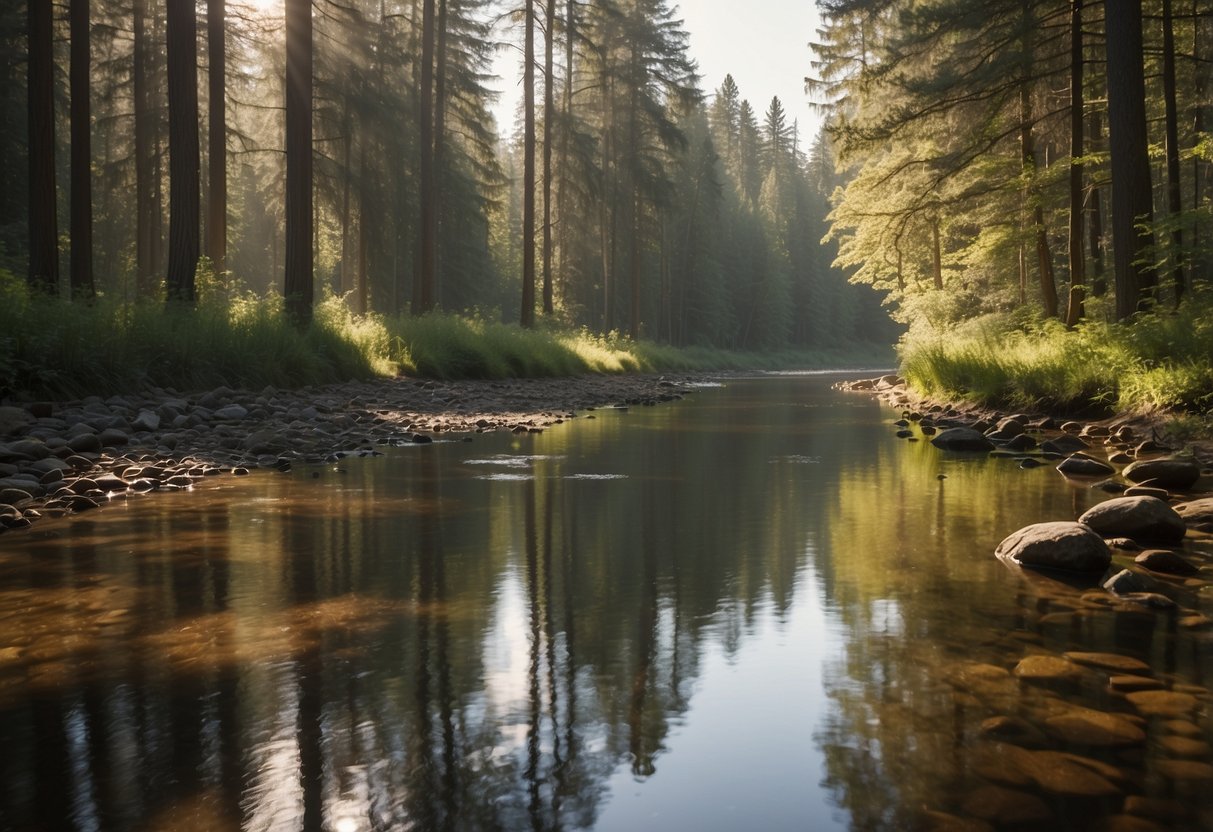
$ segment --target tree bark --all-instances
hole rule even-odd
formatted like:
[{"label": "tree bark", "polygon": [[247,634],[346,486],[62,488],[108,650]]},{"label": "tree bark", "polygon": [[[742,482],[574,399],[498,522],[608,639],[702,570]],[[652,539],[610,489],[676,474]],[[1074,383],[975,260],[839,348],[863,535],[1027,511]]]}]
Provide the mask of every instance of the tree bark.
[{"label": "tree bark", "polygon": [[942,271],[941,242],[941,238],[938,218],[934,218],[932,224],[933,260],[932,264],[933,268],[933,280],[934,288],[938,291],[942,291],[944,287]]},{"label": "tree bark", "polygon": [[153,253],[153,203],[154,197],[153,174],[154,153],[152,147],[155,135],[152,110],[148,90],[149,58],[147,23],[147,0],[133,0],[133,39],[132,93],[134,113],[135,197],[136,233],[136,290],[140,297],[152,297],[156,292],[158,281]]},{"label": "tree bark", "polygon": [[545,75],[544,88],[545,100],[543,142],[543,271],[542,279],[543,311],[545,315],[552,316],[554,309],[552,274],[552,163],[552,139],[555,114],[554,67],[555,14],[556,0],[547,0],[545,23]]},{"label": "tree bark", "polygon": [[[1089,243],[1091,252],[1093,272],[1092,289],[1094,297],[1102,297],[1106,294],[1107,288],[1104,241],[1103,213],[1101,190],[1093,181],[1090,185],[1089,207],[1090,212]],[[1090,122],[1090,141],[1093,148],[1098,149],[1102,142],[1102,119],[1097,111],[1092,114]]]},{"label": "tree bark", "polygon": [[1186,288],[1182,226],[1176,220],[1182,209],[1182,196],[1181,192],[1176,81],[1175,50],[1172,9],[1172,0],[1162,0],[1163,29],[1163,79],[1164,91],[1168,210],[1173,223],[1171,234],[1169,260],[1172,266],[1172,277],[1176,306],[1182,301]]},{"label": "tree bark", "polygon": [[217,275],[226,271],[227,205],[226,97],[225,74],[226,48],[225,0],[207,0],[209,117],[208,124],[208,179],[207,254]]},{"label": "tree bark", "polygon": [[199,170],[200,166],[198,125],[197,64],[197,26],[194,0],[167,0],[167,40],[170,168],[170,209],[169,258],[167,274],[167,295],[170,303],[192,304],[195,299],[195,274],[199,253]]},{"label": "tree bark", "polygon": [[432,310],[435,273],[436,228],[435,205],[433,118],[434,57],[435,45],[435,0],[424,0],[422,8],[422,42],[419,104],[420,126],[419,194],[420,212],[420,252],[418,270],[413,286],[411,313],[417,316]]},{"label": "tree bark", "polygon": [[[1051,254],[1044,222],[1044,215],[1035,180],[1037,168],[1032,124],[1031,91],[1028,75],[1032,67],[1025,64],[1025,76],[1019,87],[1021,130],[1021,163],[1027,179],[1025,187],[1025,199],[1032,204],[1032,220],[1038,264],[1038,273],[1042,296],[1043,311],[1047,318],[1058,318],[1059,304]],[[1030,35],[1025,35],[1024,53],[1025,61],[1030,61],[1033,53]],[[1025,18],[1029,18],[1029,5],[1025,1],[1023,5]],[[1033,32],[1032,26],[1025,26],[1025,31]],[[1022,277],[1026,278],[1026,263]]]},{"label": "tree bark", "polygon": [[1084,148],[1083,81],[1082,0],[1071,0],[1071,85],[1070,98],[1071,118],[1070,122],[1071,148],[1069,179],[1070,212],[1069,219],[1069,259],[1070,285],[1066,316],[1066,327],[1073,328],[1083,316],[1085,293],[1085,259],[1083,241],[1083,166],[1081,160]]},{"label": "tree bark", "polygon": [[304,327],[310,322],[314,298],[313,279],[313,212],[312,189],[313,179],[312,136],[313,32],[311,0],[286,0],[286,117],[285,260],[284,293],[287,315],[296,326]]},{"label": "tree bark", "polygon": [[1117,319],[1128,319],[1134,312],[1148,308],[1154,299],[1157,280],[1153,266],[1141,262],[1153,247],[1154,240],[1150,225],[1153,220],[1152,194],[1145,107],[1141,0],[1105,0],[1109,142],[1111,154],[1113,245]]},{"label": "tree bark", "polygon": [[29,242],[28,282],[32,288],[51,294],[58,294],[59,270],[56,183],[55,177],[53,7],[50,0],[28,0],[28,33],[29,55],[27,81],[28,88]]},{"label": "tree bark", "polygon": [[435,186],[433,190],[434,244],[434,269],[432,299],[434,306],[440,306],[444,275],[442,254],[444,202],[444,184],[447,180],[446,161],[446,134],[445,127],[447,104],[447,32],[448,0],[439,0],[437,13],[436,50],[434,87],[435,93],[434,112],[433,161]]},{"label": "tree bark", "polygon": [[525,43],[523,84],[524,88],[524,112],[523,237],[522,289],[520,322],[523,327],[534,326],[535,254],[535,115],[534,62],[535,58],[534,37],[534,0],[526,0],[524,8]]},{"label": "tree bark", "polygon": [[75,299],[87,299],[95,296],[93,268],[91,161],[91,116],[89,76],[91,59],[89,0],[70,0],[70,85],[71,145],[70,154],[71,184],[70,223],[71,252],[70,275],[71,296]]}]

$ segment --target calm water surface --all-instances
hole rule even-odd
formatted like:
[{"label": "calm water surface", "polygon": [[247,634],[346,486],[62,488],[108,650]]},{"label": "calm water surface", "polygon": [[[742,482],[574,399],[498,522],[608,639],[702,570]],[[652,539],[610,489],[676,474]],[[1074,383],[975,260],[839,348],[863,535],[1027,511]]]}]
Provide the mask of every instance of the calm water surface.
[{"label": "calm water surface", "polygon": [[[674,405],[594,414],[540,435],[501,435],[390,450],[384,457],[206,483],[192,493],[153,495],[0,539],[0,829],[330,829],[870,830],[953,829],[939,812],[988,819],[1000,828],[1093,829],[1143,796],[1168,829],[1211,829],[1207,696],[1213,662],[1208,636],[1165,614],[1119,612],[1081,599],[1082,589],[1013,573],[990,556],[999,539],[1025,523],[1076,517],[1098,494],[1068,485],[1049,467],[1022,472],[1006,461],[948,454],[893,438],[894,412],[865,397],[831,392],[829,376],[730,380]],[[1027,654],[1102,650],[1146,660],[1154,676],[1195,695],[1195,706],[1176,716],[1130,719],[1148,738],[1126,746],[1057,735],[1047,719],[1084,708],[1133,713],[1097,671],[1065,687],[1024,685],[1003,674]],[[1006,729],[1022,747],[1077,752],[1115,790],[1079,784],[1062,762],[1034,780],[1006,763],[995,735]],[[1201,607],[1197,592],[1177,585],[1165,590],[1191,608]]]}]

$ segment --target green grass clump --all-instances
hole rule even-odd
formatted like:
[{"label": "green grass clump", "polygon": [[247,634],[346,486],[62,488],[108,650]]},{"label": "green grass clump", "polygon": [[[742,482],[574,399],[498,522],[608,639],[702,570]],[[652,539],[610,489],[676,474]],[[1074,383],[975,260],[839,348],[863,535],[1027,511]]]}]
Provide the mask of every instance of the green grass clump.
[{"label": "green grass clump", "polygon": [[1158,310],[1137,315],[1129,322],[1086,321],[1070,332],[1056,321],[1025,323],[1004,315],[987,315],[946,331],[908,335],[901,346],[903,373],[913,386],[928,395],[965,399],[989,405],[1046,408],[1067,412],[1099,410],[1142,412],[1165,410],[1206,411],[1213,403],[1213,299],[1206,295],[1190,299],[1178,310]]}]

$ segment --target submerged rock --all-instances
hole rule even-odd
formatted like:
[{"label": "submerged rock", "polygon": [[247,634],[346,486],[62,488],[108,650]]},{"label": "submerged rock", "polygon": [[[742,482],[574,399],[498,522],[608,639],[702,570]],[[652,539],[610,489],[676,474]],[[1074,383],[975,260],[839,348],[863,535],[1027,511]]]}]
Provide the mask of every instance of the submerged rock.
[{"label": "submerged rock", "polygon": [[1165,502],[1155,497],[1143,496],[1113,498],[1095,506],[1079,517],[1079,522],[1091,528],[1105,537],[1125,536],[1138,540],[1178,541],[1186,534],[1186,526],[1182,518]]},{"label": "submerged rock", "polygon": [[1043,451],[1068,455],[1077,451],[1083,450],[1089,447],[1087,443],[1077,437],[1069,435],[1062,435],[1041,443],[1040,447]]},{"label": "submerged rock", "polygon": [[1150,549],[1142,552],[1134,559],[1137,564],[1151,571],[1172,575],[1179,575],[1183,576],[1195,574],[1198,570],[1196,566],[1176,553],[1169,550]]},{"label": "submerged rock", "polygon": [[1105,571],[1111,560],[1110,549],[1100,536],[1081,523],[1061,521],[1030,525],[1013,533],[1000,543],[995,552],[998,557],[1012,561],[1023,566],[1092,573]]},{"label": "submerged rock", "polygon": [[957,427],[946,429],[940,432],[931,439],[931,444],[945,450],[968,451],[988,451],[993,449],[994,445],[988,438],[978,431],[971,428]]},{"label": "submerged rock", "polygon": [[1192,524],[1213,522],[1213,497],[1207,497],[1179,504],[1174,507],[1177,514],[1187,523]]}]

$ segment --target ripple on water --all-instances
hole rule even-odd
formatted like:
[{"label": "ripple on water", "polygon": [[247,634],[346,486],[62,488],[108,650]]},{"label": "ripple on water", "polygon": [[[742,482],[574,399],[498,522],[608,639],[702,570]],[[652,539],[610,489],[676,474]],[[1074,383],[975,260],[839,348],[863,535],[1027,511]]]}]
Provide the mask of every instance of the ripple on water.
[{"label": "ripple on water", "polygon": [[529,468],[535,461],[554,460],[561,459],[563,455],[521,455],[500,454],[487,457],[463,460],[465,465],[496,466],[510,468]]},{"label": "ripple on water", "polygon": [[768,461],[771,464],[783,463],[796,464],[820,464],[821,460],[820,456],[794,455],[788,455],[771,457]]}]

